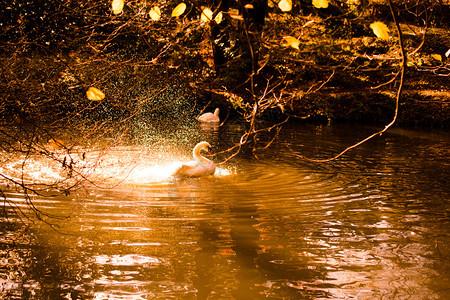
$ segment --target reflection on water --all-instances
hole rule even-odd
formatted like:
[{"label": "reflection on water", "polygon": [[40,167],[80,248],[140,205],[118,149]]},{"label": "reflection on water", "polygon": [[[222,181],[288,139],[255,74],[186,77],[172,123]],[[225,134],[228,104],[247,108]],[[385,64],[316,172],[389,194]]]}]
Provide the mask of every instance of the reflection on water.
[{"label": "reflection on water", "polygon": [[[230,175],[179,181],[169,180],[173,163],[190,159],[191,146],[150,152],[135,146],[113,149],[102,157],[103,162],[96,168],[97,182],[104,182],[109,188],[91,186],[65,197],[56,198],[34,197],[33,202],[38,208],[67,218],[55,221],[60,227],[55,230],[41,222],[30,223],[10,215],[1,221],[0,254],[0,294],[2,298],[71,299],[357,299],[387,298],[442,299],[448,294],[450,229],[448,194],[449,164],[448,160],[449,138],[445,133],[426,133],[396,129],[350,152],[340,160],[327,164],[315,164],[297,159],[291,150],[313,158],[329,157],[374,129],[334,126],[293,125],[286,128],[270,148],[257,152],[258,159],[241,155],[221,166]],[[212,131],[195,128],[219,150],[239,140],[239,131],[232,128],[221,127]],[[8,201],[24,210],[28,207],[22,194],[8,191]]]}]

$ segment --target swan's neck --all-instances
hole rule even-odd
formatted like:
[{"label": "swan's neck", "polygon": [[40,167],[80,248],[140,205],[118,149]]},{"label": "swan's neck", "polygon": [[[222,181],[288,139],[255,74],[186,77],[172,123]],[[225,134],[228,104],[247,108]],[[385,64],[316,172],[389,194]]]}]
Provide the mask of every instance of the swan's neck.
[{"label": "swan's neck", "polygon": [[216,108],[214,112],[215,117],[216,116],[219,116],[219,108]]},{"label": "swan's neck", "polygon": [[202,148],[199,148],[195,147],[193,151],[193,156],[196,161],[200,163],[205,165],[206,164],[210,164],[213,162],[203,156],[200,152],[201,152]]}]

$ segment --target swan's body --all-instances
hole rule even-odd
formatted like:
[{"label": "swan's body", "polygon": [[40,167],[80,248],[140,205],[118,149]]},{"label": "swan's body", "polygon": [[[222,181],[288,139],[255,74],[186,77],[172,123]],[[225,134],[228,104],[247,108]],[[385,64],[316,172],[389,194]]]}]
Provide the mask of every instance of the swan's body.
[{"label": "swan's body", "polygon": [[194,147],[193,151],[193,155],[195,162],[190,163],[181,165],[173,174],[172,176],[177,177],[199,177],[211,175],[215,173],[216,168],[213,162],[201,155],[202,150],[210,151],[211,145],[207,142],[200,142]]},{"label": "swan's body", "polygon": [[219,113],[219,108],[216,108],[214,112],[214,113],[209,112],[205,113],[198,117],[198,119],[200,122],[209,123],[216,123],[220,122]]}]

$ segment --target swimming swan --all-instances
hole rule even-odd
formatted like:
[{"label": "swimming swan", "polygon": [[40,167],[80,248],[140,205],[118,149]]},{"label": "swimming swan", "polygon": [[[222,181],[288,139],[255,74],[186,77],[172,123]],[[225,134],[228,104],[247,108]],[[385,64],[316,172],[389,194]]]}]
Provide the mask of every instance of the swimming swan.
[{"label": "swimming swan", "polygon": [[193,155],[195,162],[184,164],[177,169],[171,176],[178,177],[198,177],[212,175],[215,173],[216,168],[214,163],[201,155],[201,150],[205,150],[210,152],[211,145],[207,142],[204,141],[199,143],[194,147],[193,151]]},{"label": "swimming swan", "polygon": [[210,112],[205,113],[198,117],[198,121],[206,123],[216,123],[220,122],[219,113],[219,108],[216,108],[214,112],[214,114]]}]

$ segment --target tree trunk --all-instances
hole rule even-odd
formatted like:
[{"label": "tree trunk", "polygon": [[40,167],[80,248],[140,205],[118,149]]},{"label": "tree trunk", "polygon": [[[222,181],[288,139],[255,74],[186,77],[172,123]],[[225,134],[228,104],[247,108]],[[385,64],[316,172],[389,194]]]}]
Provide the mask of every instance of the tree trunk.
[{"label": "tree trunk", "polygon": [[[214,59],[215,70],[218,76],[231,76],[235,78],[244,75],[248,78],[248,76],[254,76],[257,69],[258,56],[262,32],[267,9],[267,0],[240,0],[239,4],[239,14],[243,17],[243,21],[239,21],[238,27],[238,31],[231,26],[231,20],[227,16],[219,25],[211,21],[211,37]],[[220,12],[218,11],[227,12],[231,4],[230,0],[213,0],[213,11]]]}]

